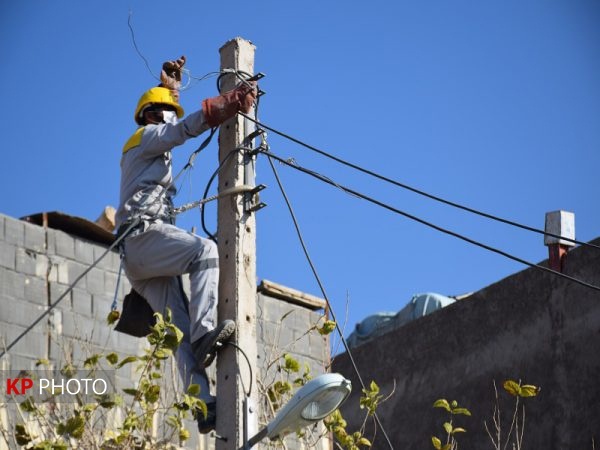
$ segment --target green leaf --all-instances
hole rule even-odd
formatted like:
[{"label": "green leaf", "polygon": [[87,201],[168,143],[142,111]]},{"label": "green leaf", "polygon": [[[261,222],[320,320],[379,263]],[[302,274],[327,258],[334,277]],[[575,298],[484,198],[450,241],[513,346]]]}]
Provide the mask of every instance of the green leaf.
[{"label": "green leaf", "polygon": [[140,393],[140,391],[136,389],[130,388],[123,388],[122,391],[129,395],[136,396],[138,396]]},{"label": "green leaf", "polygon": [[336,322],[334,321],[329,320],[325,321],[322,327],[317,328],[318,333],[323,336],[331,334],[336,328]]},{"label": "green leaf", "polygon": [[453,429],[452,434],[461,433],[466,433],[466,429],[459,427],[457,427]]},{"label": "green leaf", "polygon": [[136,361],[139,359],[137,356],[128,356],[120,361],[118,365],[116,367],[118,368],[116,369],[121,368],[125,365]]},{"label": "green leaf", "polygon": [[442,408],[448,411],[449,412],[451,412],[451,409],[449,404],[447,400],[445,399],[439,399],[435,401],[433,405],[434,408]]},{"label": "green leaf", "polygon": [[174,428],[179,428],[181,424],[181,423],[180,419],[176,416],[171,415],[166,418],[166,423],[170,426]]},{"label": "green leaf", "polygon": [[32,438],[26,429],[24,424],[18,424],[16,425],[15,426],[15,438],[17,442],[17,444],[23,446],[28,444],[32,439]]},{"label": "green leaf", "polygon": [[460,414],[468,416],[471,416],[471,412],[466,408],[460,407],[458,408],[456,408],[452,409],[452,414]]},{"label": "green leaf", "polygon": [[105,356],[105,358],[111,365],[115,365],[118,361],[118,357],[117,353],[113,352],[112,352]]},{"label": "green leaf", "polygon": [[147,402],[150,403],[154,403],[159,400],[160,392],[160,386],[158,385],[152,385],[148,387],[144,393],[144,397]]},{"label": "green leaf", "polygon": [[455,400],[454,399],[451,403],[451,407],[453,408],[457,408],[458,406],[458,402]]},{"label": "green leaf", "polygon": [[95,367],[98,363],[102,355],[100,354],[94,354],[86,359],[84,362],[84,367],[88,369]]},{"label": "green leaf", "polygon": [[184,335],[182,331],[174,325],[168,325],[168,331],[164,338],[164,346],[169,349],[174,350],[181,344]]},{"label": "green leaf", "polygon": [[64,366],[60,371],[61,374],[69,378],[71,378],[75,375],[77,371],[77,367],[72,364],[69,363]]},{"label": "green leaf", "polygon": [[285,366],[284,365],[284,370],[288,372],[292,372],[297,373],[300,369],[300,363],[289,354],[286,353],[284,356]]},{"label": "green leaf", "polygon": [[21,402],[19,406],[22,411],[26,412],[31,413],[37,410],[37,407],[34,402],[32,397],[30,396],[25,399],[25,400]]},{"label": "green leaf", "polygon": [[183,427],[179,429],[179,440],[181,441],[185,441],[189,439],[190,437],[190,431]]},{"label": "green leaf", "polygon": [[371,447],[372,445],[372,444],[367,438],[363,437],[361,437],[357,442],[358,445],[360,446]]},{"label": "green leaf", "polygon": [[111,325],[118,321],[120,317],[120,315],[119,311],[115,310],[113,310],[109,312],[109,313],[106,320],[108,325]]},{"label": "green leaf", "polygon": [[162,360],[167,359],[172,355],[172,350],[169,348],[165,348],[163,349],[158,349],[154,354],[155,357]]},{"label": "green leaf", "polygon": [[190,384],[190,385],[187,389],[187,393],[190,395],[194,396],[198,396],[199,395],[201,390],[200,385],[196,384]]},{"label": "green leaf", "polygon": [[533,385],[525,385],[521,386],[521,391],[520,393],[521,397],[532,397],[537,396],[540,390],[540,388]]},{"label": "green leaf", "polygon": [[443,427],[447,434],[451,434],[453,429],[452,424],[448,423],[450,422],[445,422],[443,425]]},{"label": "green leaf", "polygon": [[85,420],[83,416],[78,415],[70,418],[66,421],[63,434],[67,434],[75,438],[81,438],[85,430]]},{"label": "green leaf", "polygon": [[42,358],[43,359],[39,359],[35,362],[35,366],[37,367],[42,366],[49,367],[50,365],[50,363],[48,359]]},{"label": "green leaf", "polygon": [[433,445],[435,449],[440,450],[442,446],[441,441],[441,440],[434,436],[431,439]]},{"label": "green leaf", "polygon": [[380,390],[380,389],[376,382],[375,381],[371,381],[370,386],[370,390],[372,394],[379,394]]},{"label": "green leaf", "polygon": [[520,384],[512,380],[506,380],[503,384],[504,389],[510,394],[514,396],[519,396],[521,392],[521,389]]}]

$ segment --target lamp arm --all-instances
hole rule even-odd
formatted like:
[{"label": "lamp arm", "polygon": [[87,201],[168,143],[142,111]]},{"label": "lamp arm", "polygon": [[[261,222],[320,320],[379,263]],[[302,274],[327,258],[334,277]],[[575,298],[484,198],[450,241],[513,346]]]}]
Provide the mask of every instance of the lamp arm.
[{"label": "lamp arm", "polygon": [[246,446],[239,450],[247,450],[251,448],[266,437],[268,433],[268,427],[265,427],[261,430],[254,436],[250,439],[249,440]]}]

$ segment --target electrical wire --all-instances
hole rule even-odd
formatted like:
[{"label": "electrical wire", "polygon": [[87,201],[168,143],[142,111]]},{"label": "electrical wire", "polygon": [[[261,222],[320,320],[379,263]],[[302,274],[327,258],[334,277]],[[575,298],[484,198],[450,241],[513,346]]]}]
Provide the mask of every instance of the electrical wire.
[{"label": "electrical wire", "polygon": [[[262,152],[268,156],[268,160],[274,174],[276,181],[284,199],[291,216],[297,235],[306,258],[317,283],[326,302],[327,308],[335,324],[336,329],[340,337],[354,370],[361,385],[362,389],[367,389],[354,358],[341,329],[326,291],[310,255],[303,237],[295,214],[288,197],[282,184],[280,178],[271,158],[272,154],[267,151]],[[377,424],[380,428],[391,450],[393,450],[393,446],[377,413],[375,411],[374,417]]]},{"label": "electrical wire", "polygon": [[388,204],[337,183],[332,182],[329,178],[311,170],[295,164],[268,151],[262,150],[258,150],[261,153],[299,171],[307,174],[326,183],[341,189],[346,192],[388,210],[441,232],[455,237],[459,239],[507,258],[520,263],[568,280],[597,291],[600,291],[600,287],[594,285],[546,267],[535,264],[496,248],[470,238],[432,223],[394,207]]},{"label": "electrical wire", "polygon": [[[253,375],[252,366],[249,359],[247,355],[241,347],[235,343],[231,341],[226,341],[225,343],[226,345],[230,345],[237,349],[243,356],[245,359],[247,363],[249,371],[249,376],[250,380],[249,384],[249,388],[246,394],[247,397],[250,397],[252,393],[253,379]],[[240,379],[241,377],[241,372],[240,374]],[[243,379],[242,382],[243,384]]]},{"label": "electrical wire", "polygon": [[143,214],[155,205],[168,191],[175,184],[177,180],[183,173],[191,168],[196,157],[210,142],[215,133],[216,129],[212,129],[210,134],[190,156],[187,163],[163,190],[159,194],[152,203],[146,205],[142,211],[139,211],[129,224],[125,231],[121,234],[115,240],[100,257],[93,262],[84,272],[73,281],[61,296],[28,327],[16,338],[12,341],[10,345],[4,348],[0,354],[0,358],[4,356],[14,346],[46,316],[73,290],[75,285],[88,273],[111,251],[116,248],[125,237],[136,227],[141,223]]},{"label": "electrical wire", "polygon": [[59,297],[59,298],[50,305],[48,309],[44,311],[41,315],[6,347],[2,351],[0,354],[0,359],[6,354],[29,332],[45,317],[73,290],[76,284],[92,270],[95,266],[99,264],[109,252],[116,248],[127,235],[139,224],[139,220],[134,220],[129,226],[124,233],[123,233],[105,250],[103,254],[99,257],[83,272],[79,275]]},{"label": "electrical wire", "polygon": [[133,13],[132,9],[129,11],[128,20],[128,26],[131,34],[133,45],[136,51],[140,57],[144,62],[146,66],[146,67],[150,73],[156,80],[160,81],[159,77],[158,77],[153,73],[151,69],[148,61],[145,57],[141,52],[136,42],[135,35],[133,28],[131,24],[131,20]]},{"label": "electrical wire", "polygon": [[[242,148],[237,148],[230,151],[226,156],[220,163],[216,170],[212,174],[208,181],[203,194],[203,198],[206,198],[213,182],[220,171],[233,154],[242,150]],[[205,221],[205,209],[202,205],[200,213],[201,215],[201,225],[203,230],[209,239],[216,243],[218,243],[216,236],[207,229]]]},{"label": "electrical wire", "polygon": [[552,233],[491,214],[463,205],[426,192],[357,165],[319,149],[291,136],[254,119],[243,113],[239,112],[239,114],[263,128],[330,159],[361,172],[396,186],[441,203],[496,221],[532,232],[574,243],[583,246],[600,249],[600,245],[585,242]]}]

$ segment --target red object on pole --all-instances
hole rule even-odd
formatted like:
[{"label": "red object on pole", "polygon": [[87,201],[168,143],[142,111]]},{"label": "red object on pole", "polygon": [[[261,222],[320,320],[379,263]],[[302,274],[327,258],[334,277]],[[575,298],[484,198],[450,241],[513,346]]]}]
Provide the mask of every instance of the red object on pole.
[{"label": "red object on pole", "polygon": [[555,271],[562,273],[566,267],[567,253],[570,247],[565,245],[557,244],[548,245],[549,257],[549,268]]}]

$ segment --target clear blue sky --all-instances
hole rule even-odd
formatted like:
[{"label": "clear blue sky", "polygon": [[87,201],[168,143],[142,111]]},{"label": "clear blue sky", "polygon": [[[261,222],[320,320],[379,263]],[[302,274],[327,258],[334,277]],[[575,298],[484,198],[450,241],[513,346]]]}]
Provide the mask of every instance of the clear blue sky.
[{"label": "clear blue sky", "polygon": [[[60,211],[94,220],[106,204],[117,206],[121,146],[135,129],[132,116],[139,94],[156,83],[133,48],[127,21],[130,8],[138,45],[156,74],[162,62],[185,54],[194,77],[219,69],[219,46],[240,35],[256,44],[256,69],[267,74],[261,86],[268,93],[261,102],[261,121],[341,157],[434,194],[542,229],[546,211],[565,209],[576,213],[577,239],[588,240],[600,236],[598,170],[600,162],[600,2],[589,0],[558,1],[534,0],[485,1],[257,2],[196,2],[121,1],[3,1],[0,7],[0,80],[5,105],[0,110],[3,153],[0,212],[15,217],[43,211]],[[347,316],[346,336],[357,321],[377,311],[398,311],[415,293],[431,291],[449,295],[475,291],[523,268],[518,264],[425,227],[343,193],[282,166],[279,170],[297,213],[311,253],[339,317]],[[408,212],[536,263],[547,256],[542,237],[454,210],[345,169],[271,134],[271,150]],[[269,206],[258,214],[258,276],[320,296],[302,253],[290,220],[266,161],[259,161],[257,181],[270,186],[261,197]],[[179,204],[199,198],[216,164],[216,141],[201,155],[176,200]],[[203,98],[217,94],[214,79],[192,84],[182,95],[182,106],[191,113]],[[179,168],[201,140],[195,140],[176,150],[175,157]],[[195,210],[180,218],[179,224],[188,229],[200,222]],[[216,209],[207,210],[213,224]]]}]

